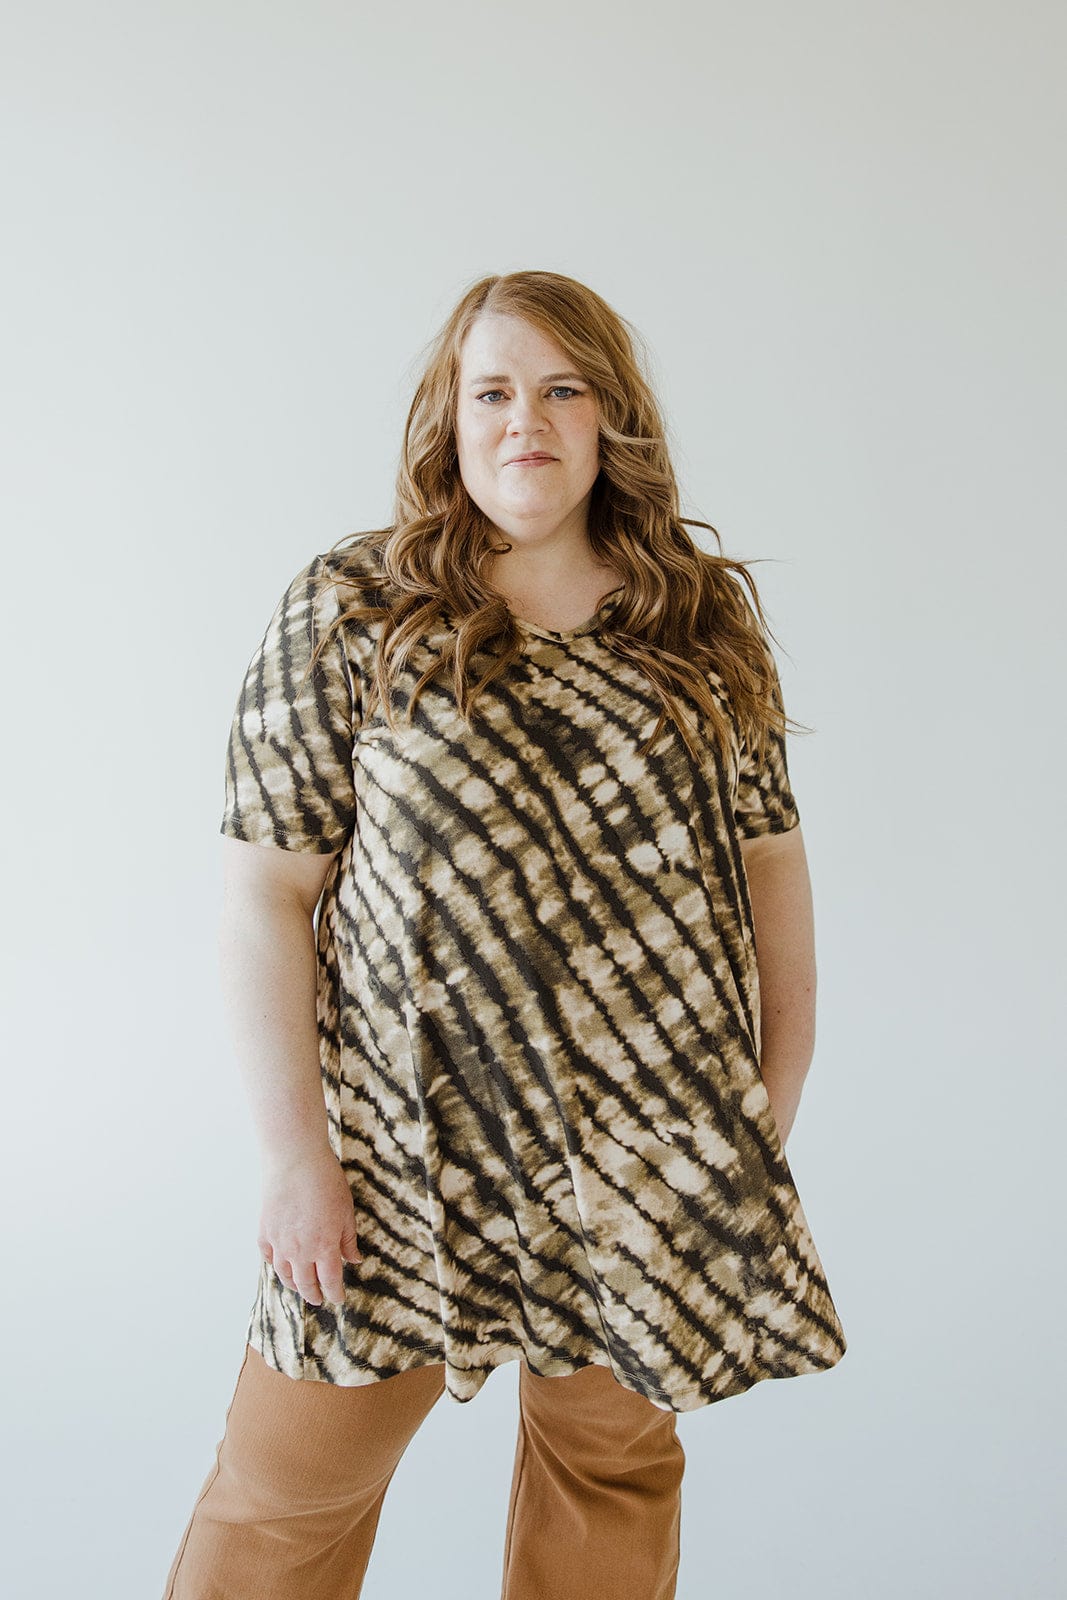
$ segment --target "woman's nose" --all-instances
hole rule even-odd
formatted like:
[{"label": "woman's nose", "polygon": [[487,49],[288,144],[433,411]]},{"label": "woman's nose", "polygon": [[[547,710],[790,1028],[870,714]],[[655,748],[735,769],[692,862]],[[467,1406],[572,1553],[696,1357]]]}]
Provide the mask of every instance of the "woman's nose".
[{"label": "woman's nose", "polygon": [[543,402],[538,395],[524,396],[517,394],[511,403],[509,410],[508,424],[511,431],[522,431],[532,423],[540,423],[543,419],[544,413]]}]

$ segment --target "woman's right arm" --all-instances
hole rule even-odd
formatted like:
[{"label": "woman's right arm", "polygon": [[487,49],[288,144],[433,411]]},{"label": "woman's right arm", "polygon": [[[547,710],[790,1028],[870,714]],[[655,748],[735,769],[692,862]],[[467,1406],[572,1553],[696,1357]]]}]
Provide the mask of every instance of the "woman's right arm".
[{"label": "woman's right arm", "polygon": [[222,988],[237,1056],[261,1146],[265,1187],[258,1245],[283,1282],[312,1303],[344,1300],[343,1260],[359,1260],[353,1206],[347,1178],[330,1145],[321,1077],[316,1001],[317,965],[313,916],[334,855],[284,850],[227,837],[224,844],[223,898],[218,943]]}]

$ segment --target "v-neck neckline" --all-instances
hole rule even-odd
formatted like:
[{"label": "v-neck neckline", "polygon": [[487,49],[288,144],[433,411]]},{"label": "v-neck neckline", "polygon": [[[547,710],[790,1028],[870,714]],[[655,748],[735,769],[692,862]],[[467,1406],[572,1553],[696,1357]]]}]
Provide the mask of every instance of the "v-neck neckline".
[{"label": "v-neck neckline", "polygon": [[620,585],[607,593],[594,613],[583,622],[569,629],[557,630],[535,624],[512,613],[512,618],[518,628],[525,632],[557,641],[566,641],[594,631],[609,614],[617,602],[617,597],[626,585]]}]

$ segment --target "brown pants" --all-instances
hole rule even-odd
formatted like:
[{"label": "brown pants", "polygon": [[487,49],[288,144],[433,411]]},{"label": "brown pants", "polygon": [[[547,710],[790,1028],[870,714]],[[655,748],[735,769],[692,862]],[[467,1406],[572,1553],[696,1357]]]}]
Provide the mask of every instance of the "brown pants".
[{"label": "brown pants", "polygon": [[[444,1390],[443,1366],[420,1367],[356,1388],[288,1378],[247,1345],[214,1463],[200,1491],[167,1578],[164,1600],[359,1600],[387,1487],[407,1445]],[[676,1431],[676,1416],[618,1384],[608,1369],[594,1365],[561,1377],[540,1377],[520,1361],[518,1436],[505,1536],[501,1600],[674,1600],[680,1549],[680,1493],[686,1457]]]}]

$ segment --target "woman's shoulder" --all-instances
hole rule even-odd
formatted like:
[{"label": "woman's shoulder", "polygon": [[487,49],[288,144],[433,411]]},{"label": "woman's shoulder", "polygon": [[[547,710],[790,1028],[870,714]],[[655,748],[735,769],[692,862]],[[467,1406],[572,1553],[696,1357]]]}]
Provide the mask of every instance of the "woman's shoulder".
[{"label": "woman's shoulder", "polygon": [[381,572],[380,545],[372,532],[361,532],[346,536],[321,553],[319,558],[331,568],[340,572],[346,571],[354,573]]},{"label": "woman's shoulder", "polygon": [[316,554],[304,568],[305,573],[319,585],[332,591],[335,602],[342,610],[354,604],[379,604],[384,591],[372,585],[362,584],[358,587],[347,581],[354,578],[381,577],[382,571],[379,548],[369,533],[351,536],[348,542],[336,544]]}]

